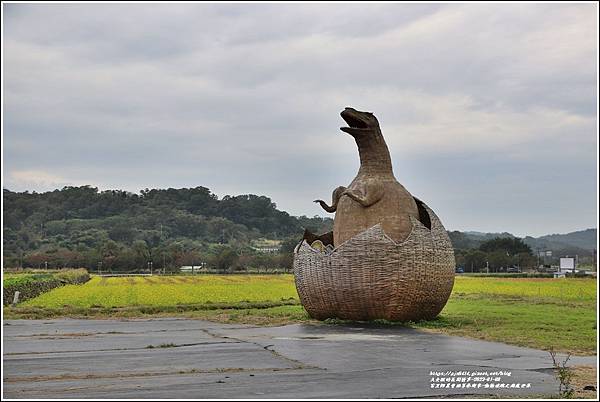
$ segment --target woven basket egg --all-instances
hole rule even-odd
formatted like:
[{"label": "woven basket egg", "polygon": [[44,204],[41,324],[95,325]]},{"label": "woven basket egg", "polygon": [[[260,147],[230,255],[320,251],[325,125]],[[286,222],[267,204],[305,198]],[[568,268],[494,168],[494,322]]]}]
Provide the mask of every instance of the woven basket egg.
[{"label": "woven basket egg", "polygon": [[396,321],[413,321],[435,318],[444,307],[453,289],[455,262],[453,248],[447,233],[439,219],[429,207],[423,204],[428,214],[431,225],[430,229],[411,216],[412,230],[403,242],[397,243],[385,234],[379,223],[348,240],[331,251],[313,248],[304,240],[294,249],[294,271],[296,288],[302,304],[312,318],[319,319],[334,318],[354,320],[365,320],[384,319]]}]

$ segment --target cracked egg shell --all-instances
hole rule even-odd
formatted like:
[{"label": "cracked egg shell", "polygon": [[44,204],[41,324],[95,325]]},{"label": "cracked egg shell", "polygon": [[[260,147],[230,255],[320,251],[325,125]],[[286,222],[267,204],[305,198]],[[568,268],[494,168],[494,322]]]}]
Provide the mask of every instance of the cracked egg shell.
[{"label": "cracked egg shell", "polygon": [[296,288],[302,304],[312,318],[319,319],[332,318],[358,320],[386,319],[396,321],[412,321],[435,318],[444,307],[451,293],[454,282],[455,263],[453,247],[445,229],[439,219],[429,207],[423,204],[430,218],[431,230],[411,216],[412,230],[403,242],[397,243],[385,234],[380,224],[374,226],[348,240],[328,253],[312,248],[305,240],[294,250],[294,272]]}]

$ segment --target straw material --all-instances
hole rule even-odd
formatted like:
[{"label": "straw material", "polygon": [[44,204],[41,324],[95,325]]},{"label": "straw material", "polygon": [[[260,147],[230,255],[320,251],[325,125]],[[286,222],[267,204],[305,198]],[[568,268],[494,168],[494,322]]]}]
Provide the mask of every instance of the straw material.
[{"label": "straw material", "polygon": [[311,247],[304,239],[294,252],[294,271],[296,287],[302,304],[311,317],[318,319],[333,318],[360,320],[382,319],[403,321],[435,318],[444,307],[451,293],[454,281],[455,258],[451,242],[441,222],[429,207],[423,204],[431,219],[431,231],[417,219],[410,217],[413,228],[406,240],[398,244],[385,234],[380,223],[348,240],[333,250],[322,251]]}]

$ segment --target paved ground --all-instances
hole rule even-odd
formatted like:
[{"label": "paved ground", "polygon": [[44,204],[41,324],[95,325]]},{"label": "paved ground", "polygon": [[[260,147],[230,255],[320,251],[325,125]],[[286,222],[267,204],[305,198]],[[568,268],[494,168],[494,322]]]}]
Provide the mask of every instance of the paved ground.
[{"label": "paved ground", "polygon": [[[187,319],[157,319],[149,320],[5,320],[3,326],[4,364],[3,368],[4,398],[326,398],[380,398],[431,397],[472,394],[556,394],[557,386],[551,372],[551,360],[546,352],[494,343],[422,332],[404,328],[313,325],[294,325],[279,327],[258,327],[221,324]],[[434,388],[445,378],[465,378],[465,384],[481,384],[481,388]],[[485,388],[485,384],[493,384],[530,384],[529,388]],[[571,364],[595,365],[596,357],[579,357],[572,360]]]}]

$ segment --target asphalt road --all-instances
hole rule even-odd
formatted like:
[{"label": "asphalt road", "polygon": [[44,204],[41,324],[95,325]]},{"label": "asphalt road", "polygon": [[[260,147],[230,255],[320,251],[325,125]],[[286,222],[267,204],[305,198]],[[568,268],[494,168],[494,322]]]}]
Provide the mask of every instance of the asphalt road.
[{"label": "asphalt road", "polygon": [[[293,325],[278,327],[258,327],[222,324],[186,319],[120,320],[62,320],[4,320],[3,325],[3,398],[315,398],[384,398],[439,397],[454,395],[511,395],[556,394],[558,386],[551,372],[552,362],[547,352],[495,343],[429,333],[405,328],[322,325]],[[574,357],[569,364],[595,365],[596,357]]]}]

